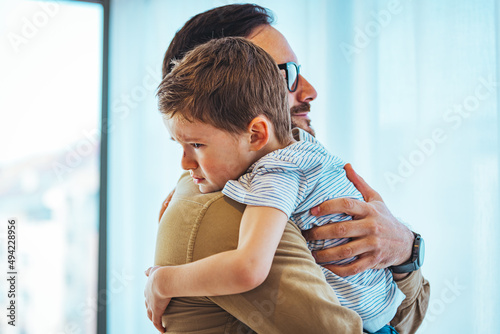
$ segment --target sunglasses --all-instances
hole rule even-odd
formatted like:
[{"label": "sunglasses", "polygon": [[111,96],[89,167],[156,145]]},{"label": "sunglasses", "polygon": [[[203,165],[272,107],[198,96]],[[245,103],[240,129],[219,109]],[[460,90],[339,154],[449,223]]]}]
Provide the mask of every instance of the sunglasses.
[{"label": "sunglasses", "polygon": [[297,88],[299,79],[300,68],[301,66],[293,62],[289,62],[282,64],[278,64],[278,68],[285,71],[286,76],[285,76],[287,84],[287,87],[290,92],[295,92]]}]

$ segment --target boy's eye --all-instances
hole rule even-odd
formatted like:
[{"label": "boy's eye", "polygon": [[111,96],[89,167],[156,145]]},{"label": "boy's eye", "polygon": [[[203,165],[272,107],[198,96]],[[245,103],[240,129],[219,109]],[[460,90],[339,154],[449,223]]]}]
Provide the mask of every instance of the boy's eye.
[{"label": "boy's eye", "polygon": [[194,144],[190,144],[195,148],[199,148],[203,146],[203,144],[196,143],[192,143]]}]

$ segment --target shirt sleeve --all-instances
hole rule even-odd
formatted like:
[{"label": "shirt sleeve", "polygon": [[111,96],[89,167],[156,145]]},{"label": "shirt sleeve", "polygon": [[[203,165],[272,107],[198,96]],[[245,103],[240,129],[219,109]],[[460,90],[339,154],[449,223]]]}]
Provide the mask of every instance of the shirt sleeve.
[{"label": "shirt sleeve", "polygon": [[430,284],[422,275],[420,268],[419,270],[412,272],[408,277],[396,282],[401,291],[406,295],[406,299],[401,304],[398,308],[397,312],[390,324],[394,326],[398,333],[402,334],[411,333],[415,333],[423,321],[429,304],[430,290]]},{"label": "shirt sleeve", "polygon": [[258,168],[253,172],[245,174],[236,181],[232,180],[227,182],[222,192],[227,196],[236,201],[248,205],[272,207],[281,210],[289,217],[295,210],[298,205],[303,199],[307,186],[307,182],[302,171],[298,167],[291,165],[291,166],[276,168]]}]

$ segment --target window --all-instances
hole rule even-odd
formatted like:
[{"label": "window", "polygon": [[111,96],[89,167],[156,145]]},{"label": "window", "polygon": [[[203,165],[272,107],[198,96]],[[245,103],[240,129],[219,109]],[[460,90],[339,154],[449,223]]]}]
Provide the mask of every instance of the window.
[{"label": "window", "polygon": [[[103,54],[103,5],[74,1],[65,2],[5,1],[1,3],[2,22],[6,22],[0,57],[2,78],[0,90],[0,136],[2,144],[0,159],[0,210],[3,222],[12,217],[17,218],[17,269],[18,273],[16,302],[19,310],[15,324],[20,333],[96,333],[98,268],[101,121]],[[1,258],[6,259],[6,249],[2,240]],[[8,303],[7,296],[2,293],[0,305]],[[5,236],[7,226],[2,222],[1,236]]]}]

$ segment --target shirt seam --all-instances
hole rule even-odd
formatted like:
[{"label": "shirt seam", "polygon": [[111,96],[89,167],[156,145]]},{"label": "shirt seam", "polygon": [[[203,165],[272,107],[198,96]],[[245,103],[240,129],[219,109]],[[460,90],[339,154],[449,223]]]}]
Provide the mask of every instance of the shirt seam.
[{"label": "shirt seam", "polygon": [[198,214],[193,225],[189,238],[187,247],[186,262],[187,263],[193,262],[195,244],[196,242],[198,232],[206,212],[213,203],[218,200],[224,197],[224,194],[220,193],[220,194],[211,199],[207,202],[203,204],[195,201],[185,200],[203,207]]}]

